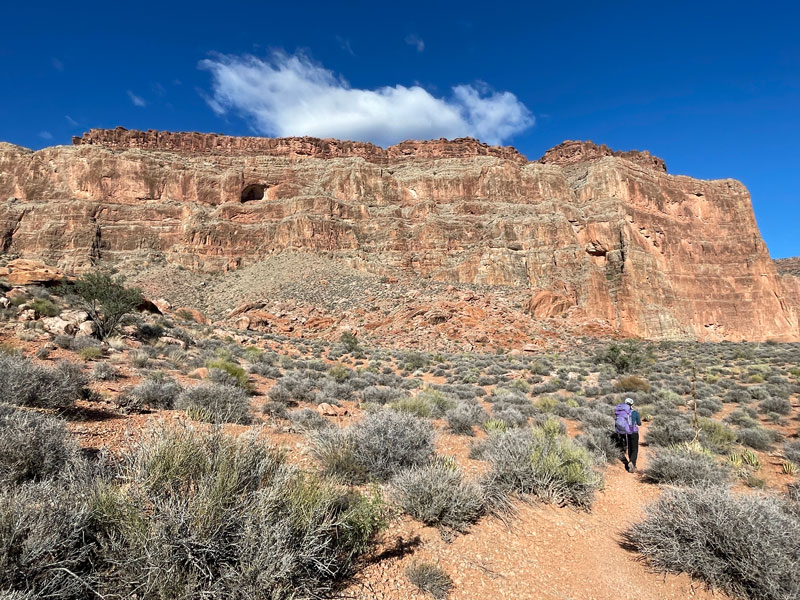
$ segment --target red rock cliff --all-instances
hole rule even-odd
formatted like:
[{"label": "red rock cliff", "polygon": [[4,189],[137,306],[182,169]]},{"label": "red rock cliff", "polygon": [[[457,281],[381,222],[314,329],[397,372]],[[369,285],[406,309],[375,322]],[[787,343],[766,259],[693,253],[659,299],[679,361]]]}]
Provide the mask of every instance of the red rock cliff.
[{"label": "red rock cliff", "polygon": [[36,152],[0,143],[0,251],[41,259],[66,270],[84,268],[97,258],[120,262],[155,258],[194,269],[215,270],[231,268],[289,248],[327,254],[360,268],[389,275],[400,270],[443,280],[515,287],[536,317],[606,322],[622,333],[652,338],[751,339],[799,340],[797,288],[778,273],[758,232],[747,190],[735,180],[704,181],[666,174],[663,161],[644,152],[620,153],[590,143],[568,142],[548,152],[539,162],[528,162],[513,149],[489,147],[474,140],[407,142],[385,149],[367,144],[308,138],[264,139],[206,135],[94,130],[69,147],[52,147]]}]

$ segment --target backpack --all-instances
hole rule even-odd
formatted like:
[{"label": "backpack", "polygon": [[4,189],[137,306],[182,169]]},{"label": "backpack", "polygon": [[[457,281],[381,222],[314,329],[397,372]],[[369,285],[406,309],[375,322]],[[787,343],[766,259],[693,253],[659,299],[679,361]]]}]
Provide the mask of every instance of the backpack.
[{"label": "backpack", "polygon": [[614,407],[615,421],[615,429],[617,434],[630,434],[635,433],[636,429],[632,422],[631,415],[632,410],[631,406],[626,403],[620,403]]}]

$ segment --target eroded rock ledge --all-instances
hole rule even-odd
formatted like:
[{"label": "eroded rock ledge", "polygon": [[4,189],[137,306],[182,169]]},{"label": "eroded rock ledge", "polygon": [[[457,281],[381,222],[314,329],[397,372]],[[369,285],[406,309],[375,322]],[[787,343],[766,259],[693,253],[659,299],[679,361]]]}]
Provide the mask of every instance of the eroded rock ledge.
[{"label": "eroded rock ledge", "polygon": [[320,158],[324,159],[361,157],[370,162],[383,163],[402,158],[467,158],[479,156],[488,156],[525,163],[527,159],[512,147],[490,146],[472,138],[442,139],[417,141],[412,139],[384,149],[371,143],[310,137],[267,138],[263,137],[238,137],[211,133],[127,130],[121,126],[114,129],[92,129],[81,136],[73,137],[73,145],[97,145],[107,148],[121,150],[136,148],[146,150],[161,150],[175,152],[243,155],[250,154],[295,158]]}]

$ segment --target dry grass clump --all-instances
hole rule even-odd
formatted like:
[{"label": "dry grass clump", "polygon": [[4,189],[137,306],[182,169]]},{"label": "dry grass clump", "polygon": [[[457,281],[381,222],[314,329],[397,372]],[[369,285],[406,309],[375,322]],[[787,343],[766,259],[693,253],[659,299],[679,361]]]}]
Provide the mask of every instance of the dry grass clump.
[{"label": "dry grass clump", "polygon": [[410,582],[423,592],[430,594],[433,598],[440,600],[446,598],[453,587],[453,582],[449,575],[439,567],[431,563],[421,562],[415,562],[406,568],[406,575]]}]

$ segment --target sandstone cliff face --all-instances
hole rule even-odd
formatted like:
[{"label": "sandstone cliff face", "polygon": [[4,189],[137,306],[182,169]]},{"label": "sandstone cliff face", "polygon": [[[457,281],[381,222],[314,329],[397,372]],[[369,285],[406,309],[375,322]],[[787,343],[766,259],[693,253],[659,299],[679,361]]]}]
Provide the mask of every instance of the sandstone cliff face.
[{"label": "sandstone cliff face", "polygon": [[704,181],[666,174],[663,161],[644,152],[619,153],[590,143],[568,142],[548,152],[539,162],[528,162],[513,149],[489,147],[474,140],[406,142],[384,150],[368,144],[309,138],[269,139],[117,130],[89,132],[72,147],[54,147],[35,152],[0,143],[0,250],[26,257],[35,257],[66,270],[82,269],[98,259],[120,262],[155,257],[196,270],[225,270],[289,248],[323,253],[360,269],[388,275],[402,271],[446,281],[518,287],[521,300],[538,319],[562,318],[607,323],[621,333],[652,338],[751,339],[800,339],[796,290],[778,274],[759,235],[747,190],[734,180]]}]

